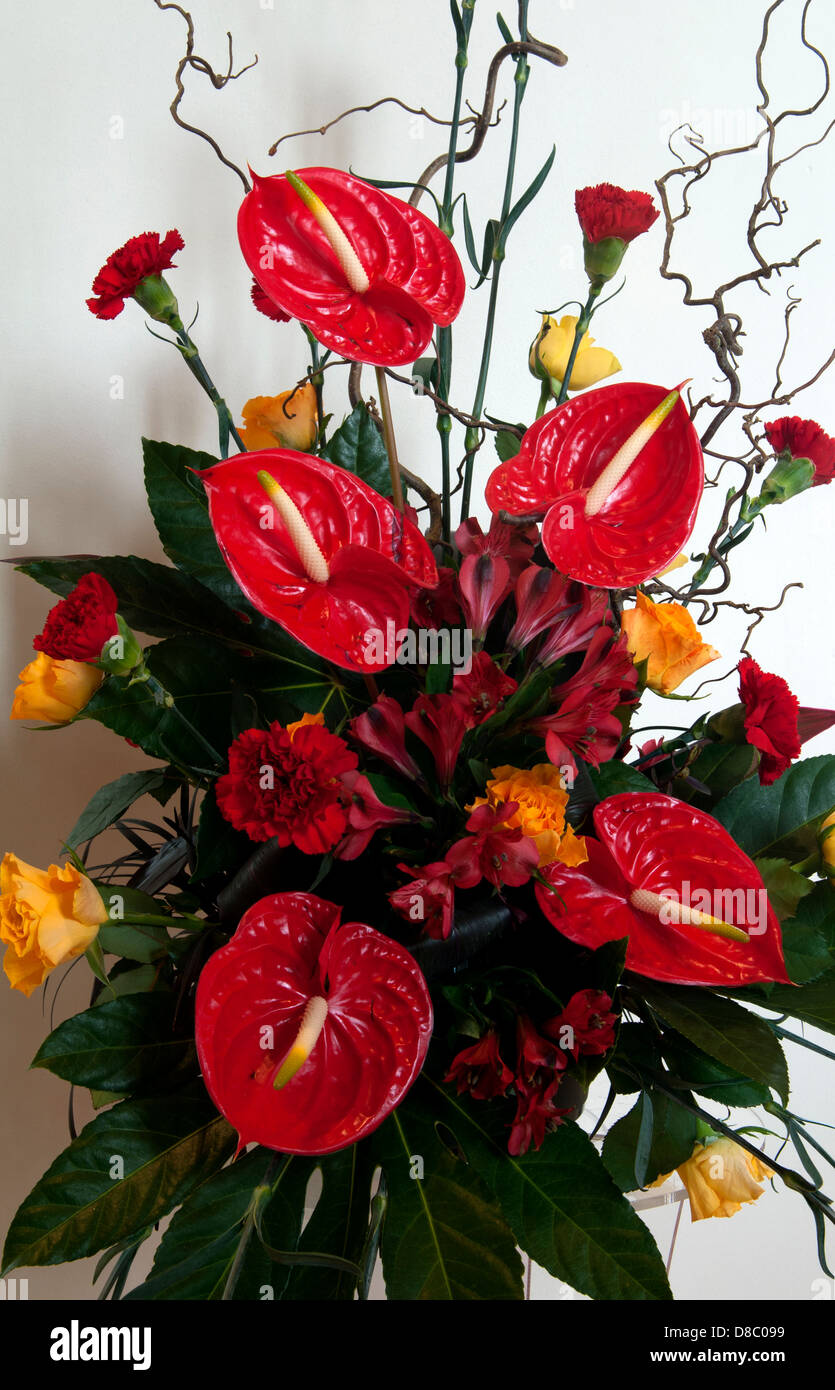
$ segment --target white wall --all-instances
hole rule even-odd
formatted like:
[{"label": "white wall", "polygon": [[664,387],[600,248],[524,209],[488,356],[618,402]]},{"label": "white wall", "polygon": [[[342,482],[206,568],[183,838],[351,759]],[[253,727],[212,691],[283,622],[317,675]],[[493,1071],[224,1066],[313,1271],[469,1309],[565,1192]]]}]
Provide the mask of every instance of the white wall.
[{"label": "white wall", "polygon": [[[252,395],[283,390],[305,370],[304,342],[296,327],[272,325],[253,311],[234,229],[241,186],[202,142],[175,129],[167,111],[184,36],[181,18],[140,0],[32,0],[3,6],[5,170],[2,450],[0,496],[29,499],[29,553],[161,553],[142,497],[140,434],[213,448],[214,414],[175,355],[150,338],[134,305],[113,323],[97,323],[84,306],[93,275],[109,252],[140,230],[180,228],[187,245],[171,278],[186,318],[201,304],[194,335],[220,388],[236,411]],[[573,189],[602,180],[648,189],[669,163],[665,134],[681,119],[701,125],[708,140],[749,135],[756,98],[752,65],[765,1],[672,0],[531,0],[531,28],[570,56],[565,70],[534,66],[526,100],[517,187],[524,188],[555,141],[558,159],[545,189],[512,237],[502,288],[488,410],[511,419],[532,417],[538,392],[525,367],[537,312],[584,293]],[[274,0],[194,0],[198,52],[223,67],[227,28],[234,32],[238,64],[259,53],[259,67],[219,94],[195,73],[188,78],[185,117],[208,126],[235,159],[265,172],[317,162],[351,167],[360,175],[413,178],[445,144],[437,129],[394,108],[351,118],[329,134],[290,142],[273,162],[265,150],[280,133],[328,120],[343,108],[391,93],[440,115],[449,108],[453,78],[447,0]],[[835,705],[835,668],[829,636],[834,491],[815,490],[781,509],[738,557],[736,597],[772,604],[788,578],[806,585],[757,631],[751,649],[764,667],[784,674],[804,704]],[[829,353],[835,250],[831,196],[834,144],[807,151],[785,169],[779,187],[791,210],[785,231],[764,242],[790,255],[818,235],[825,244],[773,285],[772,299],[750,290],[737,303],[746,318],[744,399],[769,396],[787,289],[794,284],[807,296],[795,315],[786,380],[803,381]],[[683,1224],[673,1268],[673,1284],[683,1297],[806,1298],[820,1294],[811,1222],[798,1199],[771,1193],[729,1223]],[[49,862],[80,807],[100,783],[147,760],[94,725],[43,737],[10,724],[1,729],[5,762],[2,845],[37,863]],[[627,289],[597,318],[594,334],[623,361],[624,377],[671,383],[691,375],[701,396],[717,373],[700,337],[711,315],[681,306],[680,289],[657,276],[662,230],[657,226],[629,252]],[[3,1111],[10,1136],[2,1160],[0,1225],[64,1143],[64,1084],[25,1068],[47,1028],[35,997],[28,1002],[1,987],[4,1046]],[[758,172],[732,169],[728,160],[682,239],[683,263],[705,289],[748,268],[743,231]],[[50,602],[45,592],[3,566],[4,688],[8,699]],[[796,41],[800,0],[788,0],[775,23],[775,48],[768,70],[777,101],[802,106],[820,79],[816,62]],[[508,127],[505,119],[477,163],[460,171],[477,230],[498,210]],[[433,475],[437,453],[431,408],[404,392],[394,397],[404,463]],[[456,340],[454,399],[467,409],[472,401],[487,290],[483,288],[466,308]],[[807,1053],[793,1056],[796,1110],[832,1121],[830,1074]],[[498,41],[491,4],[480,0],[475,24],[468,95],[478,107],[487,60]],[[87,1296],[85,1269],[33,1270],[30,1297]],[[794,408],[835,432],[832,379],[825,376]],[[732,672],[746,623],[732,614],[708,630]],[[808,19],[810,39],[835,53],[835,10],[817,0]],[[708,536],[722,492],[707,493],[697,539]],[[58,1017],[84,1005],[78,977],[62,995]],[[328,380],[327,408],[344,410],[340,370]],[[655,717],[678,723],[683,706],[654,703]],[[649,1218],[663,1239],[671,1208]],[[551,1282],[536,1280],[536,1297],[558,1297]],[[835,750],[831,733],[818,739],[811,752]],[[124,399],[111,399],[112,378],[123,377]],[[712,699],[733,703],[732,679]],[[502,75],[502,96],[513,94],[510,67]],[[21,553],[0,535],[0,557]],[[486,448],[480,478],[494,463]]]}]

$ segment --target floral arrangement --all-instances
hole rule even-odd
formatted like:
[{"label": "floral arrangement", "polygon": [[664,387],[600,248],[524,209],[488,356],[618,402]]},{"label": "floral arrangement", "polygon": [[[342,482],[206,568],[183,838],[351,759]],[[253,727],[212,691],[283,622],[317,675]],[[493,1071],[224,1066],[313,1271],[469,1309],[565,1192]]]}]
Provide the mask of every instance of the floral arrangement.
[{"label": "floral arrangement", "polygon": [[[217,457],[177,444],[143,441],[148,503],[170,567],[133,556],[27,559],[18,568],[56,594],[14,697],[12,719],[65,727],[94,718],[147,754],[151,764],[101,788],[66,835],[63,863],[39,870],[9,851],[0,864],[0,927],[8,984],[29,996],[82,955],[92,973],[91,1006],[53,1029],[33,1062],[91,1093],[97,1111],[26,1197],[6,1238],[4,1271],[98,1254],[104,1297],[123,1297],[137,1250],[172,1211],[149,1275],[129,1299],[364,1299],[379,1255],[389,1299],[522,1299],[522,1251],[582,1294],[597,1299],[669,1299],[664,1259],[626,1195],[681,1174],[695,1219],[733,1215],[775,1177],[812,1215],[822,1266],[831,1207],[818,1165],[834,1163],[809,1122],[789,1109],[784,1039],[804,1044],[803,1024],[835,1033],[835,756],[803,756],[803,744],[835,722],[835,712],[802,707],[786,680],[742,651],[735,700],[669,735],[639,741],[643,692],[686,701],[682,686],[720,656],[703,633],[731,580],[729,557],[767,510],[835,477],[835,443],[817,423],[785,413],[787,395],[745,413],[745,453],[723,455],[716,436],[740,401],[734,344],[742,326],[719,287],[711,348],[730,388],[727,400],[691,402],[684,383],[609,382],[622,365],[588,333],[627,257],[643,253],[661,213],[668,230],[662,272],[693,285],[669,266],[676,223],[666,174],[653,196],[601,182],[575,194],[586,281],[578,313],[545,312],[528,359],[541,394],[535,416],[520,425],[485,414],[497,296],[509,237],[550,173],[553,151],[524,193],[513,189],[520,115],[532,60],[560,67],[566,55],[530,34],[525,0],[494,61],[516,66],[503,207],[478,248],[466,201],[455,195],[462,105],[474,0],[453,0],[457,85],[447,153],[402,192],[326,166],[248,177],[221,154],[246,187],[237,226],[255,307],[305,346],[300,380],[274,397],[248,400],[237,425],[186,327],[168,277],[187,250],[177,230],[133,236],[98,271],[88,308],[108,321],[133,300],[171,342],[218,412]],[[417,389],[436,412],[441,490],[401,464],[388,384]],[[465,297],[490,281],[483,354],[472,411],[451,405],[452,329]],[[743,471],[689,583],[674,591],[703,499],[707,448]],[[590,1085],[604,1075],[610,1089],[597,1131],[623,1096],[631,1107],[597,1139],[580,1122]],[[480,521],[471,507],[476,462],[495,446]],[[97,838],[115,827],[127,848],[109,863],[95,864]],[[495,74],[471,137],[479,148],[493,122]],[[340,364],[350,370],[347,410],[332,382]],[[154,822],[130,813],[142,796],[160,805]],[[377,399],[362,395],[362,366],[374,367]],[[762,258],[740,279],[764,280],[775,266]],[[479,283],[469,292],[459,250],[466,250]],[[452,469],[457,427],[465,431],[457,484]],[[188,66],[202,72],[189,15]],[[704,175],[700,154],[682,176],[689,187]]]}]

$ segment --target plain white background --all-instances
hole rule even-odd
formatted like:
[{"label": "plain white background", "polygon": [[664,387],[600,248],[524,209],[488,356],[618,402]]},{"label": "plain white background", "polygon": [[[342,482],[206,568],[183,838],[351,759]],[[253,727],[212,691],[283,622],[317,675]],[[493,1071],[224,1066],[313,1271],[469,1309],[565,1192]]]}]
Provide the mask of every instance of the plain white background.
[{"label": "plain white background", "polygon": [[[139,438],[143,434],[211,450],[216,442],[213,411],[174,353],[151,338],[133,304],[114,323],[99,323],[84,308],[93,275],[109,252],[139,231],[179,228],[187,245],[170,277],[187,321],[200,303],[194,336],[219,387],[236,413],[247,398],[288,388],[305,369],[305,344],[297,327],[273,325],[252,310],[234,226],[241,186],[204,143],[176,129],[167,113],[185,33],[182,19],[147,0],[30,0],[26,6],[2,5],[4,65],[3,376],[1,496],[29,500],[29,539],[22,548],[0,534],[0,554],[130,553],[163,558],[143,498]],[[753,61],[765,6],[763,1],[531,0],[530,29],[569,54],[564,70],[534,64],[525,103],[516,190],[524,188],[556,143],[557,160],[544,190],[512,235],[499,308],[487,410],[508,419],[532,419],[538,392],[525,363],[540,311],[584,295],[580,240],[573,212],[574,188],[604,180],[647,190],[672,161],[665,144],[672,127],[689,120],[711,146],[747,142],[758,129]],[[265,152],[277,137],[390,93],[442,117],[449,111],[454,76],[447,0],[193,0],[197,52],[223,69],[228,29],[234,34],[236,65],[260,55],[258,67],[220,93],[196,73],[188,76],[184,117],[209,128],[236,161],[266,173],[321,162],[375,177],[413,179],[445,144],[443,130],[394,107],[352,117],[328,133],[287,142],[273,161]],[[754,634],[750,649],[765,668],[784,674],[804,705],[835,706],[835,670],[830,641],[833,492],[818,488],[780,509],[737,556],[734,598],[772,605],[789,579],[804,583]],[[785,260],[818,236],[824,244],[771,285],[771,298],[749,288],[729,304],[744,316],[743,400],[770,398],[788,291],[802,293],[783,374],[789,385],[808,379],[830,352],[835,243],[830,190],[835,172],[832,143],[806,151],[783,170],[777,187],[789,206],[785,226],[762,239],[768,253]],[[833,1297],[816,1264],[812,1223],[799,1199],[771,1191],[732,1220],[682,1224],[671,1276],[678,1297],[734,1300]],[[79,810],[99,784],[148,761],[96,725],[44,736],[10,723],[3,728],[3,845],[36,864],[51,862]],[[701,339],[711,312],[682,307],[680,286],[659,279],[662,230],[657,224],[627,255],[627,287],[596,319],[593,334],[623,362],[623,377],[671,384],[690,376],[697,397],[710,391],[716,368]],[[28,1002],[0,984],[4,1059],[1,1225],[66,1141],[64,1084],[26,1067],[48,1028],[35,995]],[[694,213],[681,236],[678,260],[703,291],[750,268],[743,234],[763,166],[753,157],[720,165],[693,197]],[[820,89],[820,66],[798,41],[799,2],[787,0],[775,17],[766,71],[776,110],[805,105]],[[7,703],[51,601],[45,591],[2,567],[3,682]],[[499,208],[509,125],[505,118],[475,164],[460,169],[477,235]],[[431,407],[403,389],[393,399],[404,463],[433,478],[438,456]],[[472,296],[456,330],[453,399],[466,410],[473,400],[487,287]],[[831,1072],[808,1052],[792,1051],[793,1109],[832,1122]],[[466,94],[479,107],[488,59],[499,42],[492,5],[478,0]],[[89,1263],[30,1272],[30,1297],[89,1296]],[[705,634],[724,656],[707,675],[732,673],[748,620],[726,612]],[[793,407],[835,433],[832,379],[826,376]],[[814,0],[807,23],[810,40],[835,53],[835,14],[823,0]],[[805,126],[784,122],[789,140],[816,140],[833,114],[828,104]],[[694,544],[709,535],[723,499],[721,489],[706,492]],[[338,418],[346,409],[342,368],[329,373],[326,405]],[[85,1006],[79,970],[61,995],[56,1018]],[[668,1244],[676,1209],[668,1207],[648,1217],[663,1249]],[[732,676],[707,691],[713,709],[736,699]],[[654,701],[647,716],[677,724],[684,706]],[[536,1275],[534,1297],[564,1297],[554,1282]],[[499,96],[512,97],[512,67],[505,65]],[[831,733],[818,738],[809,752],[835,750]],[[484,450],[476,496],[495,460]]]}]

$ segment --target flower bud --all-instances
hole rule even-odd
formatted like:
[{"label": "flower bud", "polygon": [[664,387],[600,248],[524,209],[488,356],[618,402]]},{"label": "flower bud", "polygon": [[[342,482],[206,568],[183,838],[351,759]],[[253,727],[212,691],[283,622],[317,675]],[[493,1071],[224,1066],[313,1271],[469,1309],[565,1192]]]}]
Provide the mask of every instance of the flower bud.
[{"label": "flower bud", "polygon": [[748,741],[746,734],[745,721],[746,707],[742,702],[722,711],[711,717],[708,723],[708,728],[721,742],[733,744],[742,744]]},{"label": "flower bud", "polygon": [[133,290],[133,298],[148,315],[155,320],[168,325],[175,331],[182,327],[177,300],[163,276],[158,274],[152,274],[144,277]]},{"label": "flower bud", "polygon": [[118,632],[105,641],[96,665],[101,669],[113,675],[127,675],[143,663],[143,654],[141,646],[121,615],[116,616]]},{"label": "flower bud", "polygon": [[600,288],[618,272],[629,243],[618,236],[611,236],[592,243],[584,235],[584,263],[587,275],[593,286]]},{"label": "flower bud", "polygon": [[793,458],[785,453],[779,459],[774,468],[764,481],[758,501],[762,505],[780,503],[812,486],[815,479],[815,465],[809,458]]}]

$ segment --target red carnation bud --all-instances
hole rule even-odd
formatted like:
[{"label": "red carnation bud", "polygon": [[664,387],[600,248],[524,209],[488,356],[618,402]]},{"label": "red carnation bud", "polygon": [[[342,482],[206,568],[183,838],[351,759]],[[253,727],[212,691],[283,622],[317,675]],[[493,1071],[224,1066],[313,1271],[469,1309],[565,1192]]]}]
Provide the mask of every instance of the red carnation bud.
[{"label": "red carnation bud", "polygon": [[96,276],[92,286],[94,297],[87,300],[87,306],[95,316],[101,319],[112,319],[123,311],[125,298],[134,297],[151,317],[174,326],[179,322],[177,300],[162,277],[162,271],[174,267],[173,255],[184,248],[183,237],[173,228],[162,239],[158,233],[144,233],[130,239],[109,257]]},{"label": "red carnation bud", "polygon": [[787,455],[789,459],[809,459],[814,467],[812,485],[816,486],[830,483],[835,475],[835,440],[825,433],[821,426],[814,421],[794,416],[781,418],[765,424],[765,432],[771,447],[777,455]]},{"label": "red carnation bud", "polygon": [[660,214],[649,194],[639,191],[630,192],[608,183],[577,190],[575,197],[575,209],[584,235],[585,267],[593,287],[599,288],[617,272],[629,243],[649,228]]}]

